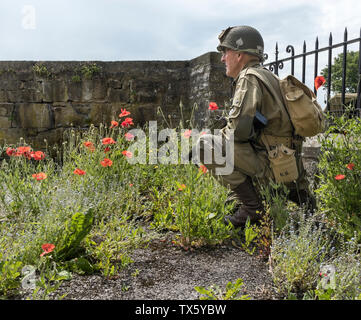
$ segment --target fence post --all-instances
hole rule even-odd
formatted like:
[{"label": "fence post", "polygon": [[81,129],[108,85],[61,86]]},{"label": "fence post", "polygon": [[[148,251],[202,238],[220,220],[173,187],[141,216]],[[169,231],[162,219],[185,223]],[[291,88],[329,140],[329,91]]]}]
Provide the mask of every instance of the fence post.
[{"label": "fence post", "polygon": [[345,28],[344,35],[343,53],[342,72],[342,94],[341,96],[342,106],[346,105],[345,104],[345,99],[346,81],[346,74],[347,56],[347,28]]},{"label": "fence post", "polygon": [[295,51],[293,46],[292,45],[288,45],[286,49],[287,54],[288,53],[291,53],[291,75],[295,76],[294,75],[294,58],[293,58],[295,54]]},{"label": "fence post", "polygon": [[306,43],[304,40],[303,49],[303,54],[302,59],[303,63],[302,68],[302,82],[305,83],[305,79],[306,65]]},{"label": "fence post", "polygon": [[[359,50],[359,59],[358,66],[359,80],[357,90],[357,101],[356,108],[361,109],[361,27],[360,29],[360,33]],[[360,117],[361,115],[361,111],[359,111],[360,113]]]},{"label": "fence post", "polygon": [[330,106],[329,100],[330,100],[331,91],[331,87],[332,77],[331,79],[332,73],[332,45],[333,41],[332,37],[332,33],[330,33],[329,40],[328,59],[328,68],[327,91],[327,103],[326,110],[329,110]]},{"label": "fence post", "polygon": [[[315,48],[315,54],[314,71],[314,80],[317,77],[318,73],[318,52],[319,44],[318,37],[316,37]],[[317,97],[317,91],[315,87],[315,84],[314,87],[314,92]]]}]

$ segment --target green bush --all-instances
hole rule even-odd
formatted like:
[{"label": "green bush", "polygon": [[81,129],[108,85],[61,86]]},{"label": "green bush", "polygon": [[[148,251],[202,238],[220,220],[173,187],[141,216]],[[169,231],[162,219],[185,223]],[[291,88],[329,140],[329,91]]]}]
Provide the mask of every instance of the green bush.
[{"label": "green bush", "polygon": [[319,186],[316,192],[318,194],[320,210],[327,215],[330,224],[338,226],[338,230],[349,238],[353,237],[355,230],[357,233],[357,238],[361,240],[360,234],[361,226],[361,154],[360,150],[361,136],[361,124],[360,119],[356,117],[350,118],[347,112],[343,116],[330,118],[331,125],[321,140],[321,153],[319,161]]}]

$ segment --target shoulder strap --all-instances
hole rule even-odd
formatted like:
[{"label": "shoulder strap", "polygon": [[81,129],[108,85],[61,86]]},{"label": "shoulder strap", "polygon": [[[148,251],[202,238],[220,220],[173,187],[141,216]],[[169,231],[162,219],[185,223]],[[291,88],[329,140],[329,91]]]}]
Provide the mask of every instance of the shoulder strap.
[{"label": "shoulder strap", "polygon": [[[287,109],[285,100],[281,90],[281,97],[279,97],[279,95],[271,85],[270,85],[266,76],[260,72],[255,68],[250,68],[247,70],[247,74],[251,74],[255,76],[262,81],[262,82],[266,87],[272,94],[278,102],[281,106],[282,105],[286,113],[287,114],[293,129],[293,132],[295,132],[291,118],[289,113]],[[270,74],[275,78],[277,79],[278,83],[280,83],[281,79],[276,75],[272,72],[264,68],[262,69],[266,71]]]}]

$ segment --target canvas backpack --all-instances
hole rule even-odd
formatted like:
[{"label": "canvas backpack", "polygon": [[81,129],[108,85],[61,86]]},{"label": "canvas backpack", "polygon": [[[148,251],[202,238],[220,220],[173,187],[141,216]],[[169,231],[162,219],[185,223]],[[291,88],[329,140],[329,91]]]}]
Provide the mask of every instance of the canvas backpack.
[{"label": "canvas backpack", "polygon": [[[283,105],[284,105],[289,116],[294,129],[294,135],[302,137],[311,137],[323,132],[325,129],[326,117],[319,104],[313,91],[295,77],[289,74],[285,79],[281,79],[273,73],[269,71],[279,82],[282,95]],[[264,84],[273,94],[279,100],[279,96],[269,84],[267,80],[261,72],[254,68],[247,69],[247,74],[252,74],[261,80]]]}]

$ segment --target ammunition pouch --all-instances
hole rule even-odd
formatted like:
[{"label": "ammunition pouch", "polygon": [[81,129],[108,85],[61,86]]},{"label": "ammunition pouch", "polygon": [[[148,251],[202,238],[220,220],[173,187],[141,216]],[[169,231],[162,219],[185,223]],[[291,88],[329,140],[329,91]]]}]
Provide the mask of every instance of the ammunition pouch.
[{"label": "ammunition pouch", "polygon": [[297,180],[299,176],[299,172],[297,164],[296,155],[295,157],[296,150],[292,149],[293,145],[292,141],[292,137],[281,137],[266,135],[265,136],[262,132],[261,136],[261,140],[264,144],[268,152],[268,157],[275,181],[279,183],[285,183],[292,182]]}]

